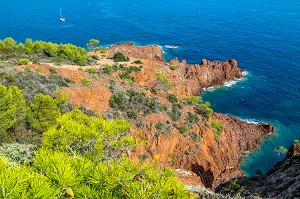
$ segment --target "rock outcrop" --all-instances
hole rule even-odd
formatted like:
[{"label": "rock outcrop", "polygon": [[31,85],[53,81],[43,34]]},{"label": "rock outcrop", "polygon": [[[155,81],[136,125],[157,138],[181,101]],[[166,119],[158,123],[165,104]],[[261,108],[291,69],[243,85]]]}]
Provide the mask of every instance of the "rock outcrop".
[{"label": "rock outcrop", "polygon": [[226,82],[234,80],[238,78],[243,78],[243,70],[239,68],[236,60],[232,59],[233,60],[228,60],[224,62],[216,61],[211,62],[211,61],[202,58],[201,64],[187,64],[185,60],[180,63],[176,57],[176,59],[170,60],[169,63],[171,65],[179,66],[179,70],[180,70],[188,89],[187,92],[192,94],[197,95],[205,88],[213,86],[222,85]]},{"label": "rock outcrop", "polygon": [[[213,118],[219,121],[223,124],[225,130],[221,132],[220,138],[217,139],[212,129],[201,122],[199,122],[185,134],[180,133],[175,129],[167,135],[157,135],[154,128],[147,131],[147,146],[139,147],[135,150],[134,154],[139,156],[142,154],[150,158],[159,157],[162,165],[168,165],[177,168],[185,169],[193,172],[198,175],[202,186],[209,188],[215,187],[221,183],[229,180],[234,177],[244,175],[238,166],[245,152],[253,149],[260,144],[263,137],[274,130],[273,126],[262,124],[250,124],[233,117],[218,113],[215,113]],[[154,126],[163,119],[169,116],[155,116],[146,118],[146,122]],[[142,133],[146,129],[139,129]]]},{"label": "rock outcrop", "polygon": [[121,52],[127,56],[132,57],[143,59],[145,59],[161,61],[163,60],[163,54],[161,48],[158,46],[134,46],[133,42],[129,42],[127,43],[123,43],[110,46],[107,50],[107,56],[108,58],[112,58],[116,52]]},{"label": "rock outcrop", "polygon": [[232,182],[228,182],[217,187],[216,191],[226,194],[236,192],[243,196],[247,198],[254,198],[258,196],[264,198],[300,198],[300,151],[299,146],[292,145],[289,149],[286,155],[285,159],[279,162],[274,166],[264,175],[263,174],[255,176],[249,177],[241,177],[233,180],[236,184],[240,184],[241,188],[237,190],[232,189],[233,187],[231,186]]}]

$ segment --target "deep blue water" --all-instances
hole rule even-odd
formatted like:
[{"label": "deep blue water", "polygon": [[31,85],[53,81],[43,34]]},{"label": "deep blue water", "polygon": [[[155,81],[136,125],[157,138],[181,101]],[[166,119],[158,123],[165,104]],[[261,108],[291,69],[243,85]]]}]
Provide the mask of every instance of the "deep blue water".
[{"label": "deep blue water", "polygon": [[[179,45],[178,49],[166,49],[165,60],[176,56],[180,59],[185,59],[190,63],[199,63],[202,58],[224,60],[234,58],[238,60],[239,66],[249,72],[247,78],[230,87],[222,88],[203,94],[203,98],[210,101],[216,111],[237,116],[241,118],[264,122],[271,122],[276,126],[277,130],[275,135],[266,139],[263,144],[242,163],[241,167],[246,174],[253,174],[259,169],[265,171],[282,158],[273,151],[275,147],[281,145],[288,147],[296,139],[300,139],[300,27],[300,0],[234,0],[230,1],[212,0],[176,0],[172,1],[162,0],[131,1],[119,0],[112,1],[104,0],[47,0],[43,1],[37,0],[18,1],[14,0],[2,0],[0,8],[0,38],[12,37],[19,41],[24,41],[26,37],[36,40],[45,40],[54,42],[71,43],[82,46],[91,38],[99,39],[103,46],[124,41],[134,41],[138,44],[146,45],[150,44],[167,45]],[[60,7],[66,19],[65,23],[59,22],[59,11]]]}]

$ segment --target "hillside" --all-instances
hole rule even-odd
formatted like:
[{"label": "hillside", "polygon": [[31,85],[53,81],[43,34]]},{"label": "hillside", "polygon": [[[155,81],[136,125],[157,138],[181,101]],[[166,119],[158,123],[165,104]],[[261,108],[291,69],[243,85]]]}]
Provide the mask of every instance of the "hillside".
[{"label": "hillside", "polygon": [[[222,85],[226,82],[242,77],[243,70],[237,67],[237,60],[229,60],[225,62],[202,60],[200,64],[187,64],[184,60],[180,62],[176,59],[164,63],[162,57],[162,52],[158,46],[144,47],[138,47],[131,44],[120,44],[86,54],[80,49],[70,46],[40,43],[38,49],[31,52],[30,49],[37,49],[36,44],[28,41],[24,48],[6,41],[5,46],[0,49],[3,53],[0,73],[1,77],[0,82],[3,86],[3,92],[11,92],[14,97],[14,91],[8,91],[14,86],[18,86],[24,96],[18,95],[22,101],[22,110],[15,110],[20,106],[11,98],[3,102],[7,104],[13,104],[14,111],[8,119],[10,125],[3,125],[2,134],[2,148],[3,154],[11,158],[9,150],[15,144],[21,144],[21,147],[28,147],[31,155],[25,160],[34,163],[39,161],[43,165],[36,166],[33,170],[43,172],[52,183],[56,183],[53,193],[58,189],[61,195],[69,186],[72,191],[81,190],[80,194],[86,193],[82,186],[89,187],[92,191],[91,182],[80,181],[69,183],[62,182],[56,187],[59,180],[48,175],[41,160],[44,155],[55,158],[61,155],[69,162],[74,172],[79,172],[69,156],[79,156],[84,160],[91,161],[91,165],[105,160],[110,162],[121,161],[120,165],[138,163],[142,169],[144,164],[154,163],[161,168],[168,166],[173,168],[188,170],[195,173],[194,181],[182,182],[197,184],[211,189],[232,178],[243,175],[238,166],[246,151],[254,149],[261,141],[264,136],[274,131],[273,126],[268,124],[250,124],[231,116],[213,112],[208,102],[203,102],[198,96],[203,89],[211,86]],[[73,135],[72,125],[78,126],[77,129],[84,129],[81,125],[87,125],[93,133],[93,125],[102,127],[100,138],[99,133],[82,135],[80,130]],[[121,118],[126,129],[115,131],[113,126],[108,130],[103,131],[105,122],[97,123],[98,119],[92,119],[100,116],[104,117],[100,120],[116,122],[117,126],[122,129],[118,122]],[[188,194],[180,196],[181,184],[176,187],[171,188],[161,198],[173,195],[177,197],[187,197]],[[119,186],[117,194],[129,194],[124,187]],[[133,171],[132,176],[124,178],[131,179],[137,175],[142,175],[137,171]],[[76,58],[77,53],[67,50],[70,48],[80,52],[80,59]],[[7,118],[7,109],[3,109],[0,116]],[[104,146],[102,141],[98,143],[101,136],[107,139]],[[82,115],[73,108],[78,108],[87,115]],[[160,181],[155,176],[157,187]],[[81,180],[87,177],[78,175]],[[37,59],[32,63],[32,56]],[[173,179],[171,175],[162,173],[167,176]],[[144,179],[150,180],[149,174]],[[128,187],[137,186],[131,183]],[[20,112],[25,113],[19,118]],[[71,126],[68,121],[74,121]],[[37,151],[34,156],[32,151]]]}]

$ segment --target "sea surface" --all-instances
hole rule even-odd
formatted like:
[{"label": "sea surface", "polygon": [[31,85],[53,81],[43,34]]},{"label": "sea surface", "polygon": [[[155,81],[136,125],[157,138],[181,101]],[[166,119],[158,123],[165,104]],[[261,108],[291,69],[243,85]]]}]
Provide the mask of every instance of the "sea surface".
[{"label": "sea surface", "polygon": [[[186,59],[188,63],[199,63],[202,58],[213,60],[237,59],[240,67],[248,71],[244,80],[228,83],[225,87],[212,89],[204,93],[201,97],[211,102],[215,111],[233,115],[248,121],[257,122],[272,122],[276,127],[276,133],[272,136],[267,137],[259,148],[253,152],[242,162],[241,167],[247,175],[255,174],[256,170],[266,171],[279,160],[283,158],[274,152],[275,147],[282,145],[286,147],[292,144],[294,139],[300,139],[300,0],[233,0],[229,1],[219,0],[151,0],[139,1],[116,0],[112,1],[104,0],[28,0],[24,1],[16,0],[1,0],[0,7],[0,39],[7,37],[13,37],[19,42],[23,42],[27,37],[36,40],[44,40],[61,43],[71,43],[85,47],[88,40],[92,38],[99,39],[104,47],[117,42],[133,41],[137,44],[144,45],[156,44],[162,46],[167,60],[174,57],[181,59]],[[60,23],[60,7],[66,20]],[[165,47],[165,45],[174,45],[179,47],[175,49]]]}]

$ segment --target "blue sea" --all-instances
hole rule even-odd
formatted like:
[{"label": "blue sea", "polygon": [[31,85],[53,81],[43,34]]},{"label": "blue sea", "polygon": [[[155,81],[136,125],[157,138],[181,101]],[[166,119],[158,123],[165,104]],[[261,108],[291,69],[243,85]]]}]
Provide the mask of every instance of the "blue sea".
[{"label": "blue sea", "polygon": [[[233,0],[229,1],[219,0],[152,0],[138,1],[116,0],[112,1],[104,0],[28,0],[24,1],[16,0],[2,0],[0,8],[0,38],[13,37],[19,42],[23,42],[27,37],[36,40],[44,40],[61,43],[71,43],[85,47],[88,40],[92,38],[99,39],[104,47],[114,43],[132,41],[140,45],[158,44],[164,47],[166,60],[176,57],[180,59],[186,59],[188,63],[199,63],[202,58],[213,60],[237,59],[240,67],[248,71],[245,79],[227,84],[226,87],[212,89],[202,94],[203,98],[211,102],[215,111],[233,115],[245,120],[255,122],[270,122],[276,126],[276,133],[266,138],[261,146],[253,152],[240,164],[246,175],[255,174],[256,170],[266,171],[284,156],[277,156],[274,148],[281,145],[287,147],[292,144],[294,139],[300,139],[300,0]],[[60,13],[60,7],[66,20],[64,23],[59,21]],[[165,48],[164,45],[177,45],[176,49]]]}]

